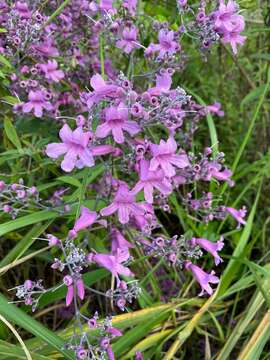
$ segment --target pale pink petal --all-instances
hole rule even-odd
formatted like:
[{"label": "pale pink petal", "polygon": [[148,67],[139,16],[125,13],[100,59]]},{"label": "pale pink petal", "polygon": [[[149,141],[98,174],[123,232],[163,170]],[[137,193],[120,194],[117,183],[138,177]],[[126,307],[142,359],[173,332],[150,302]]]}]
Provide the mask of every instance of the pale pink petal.
[{"label": "pale pink petal", "polygon": [[61,164],[61,168],[65,171],[67,172],[71,172],[74,168],[76,163],[77,155],[77,153],[73,150],[68,150],[68,151],[65,156],[64,159]]},{"label": "pale pink petal", "polygon": [[111,131],[111,128],[107,122],[106,122],[102,124],[97,126],[95,134],[98,138],[103,138],[108,136]]},{"label": "pale pink petal", "polygon": [[48,156],[54,159],[55,159],[67,152],[68,149],[66,144],[62,143],[50,143],[52,144],[48,144],[45,151],[47,155]]},{"label": "pale pink petal", "polygon": [[68,124],[65,124],[61,129],[59,133],[59,136],[63,142],[67,142],[72,141],[72,131],[69,126]]}]

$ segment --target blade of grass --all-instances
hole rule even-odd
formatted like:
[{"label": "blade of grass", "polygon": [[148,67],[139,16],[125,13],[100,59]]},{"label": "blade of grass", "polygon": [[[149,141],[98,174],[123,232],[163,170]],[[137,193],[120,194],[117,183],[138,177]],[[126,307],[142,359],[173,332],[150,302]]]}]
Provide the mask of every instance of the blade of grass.
[{"label": "blade of grass", "polygon": [[[256,211],[259,198],[261,193],[262,181],[261,181],[253,206],[251,210],[245,226],[238,243],[233,253],[233,257],[241,258],[241,256],[245,249],[252,231],[253,223]],[[229,262],[221,278],[219,289],[219,296],[221,296],[226,290],[236,276],[241,265],[241,264],[232,258]]]},{"label": "blade of grass", "polygon": [[237,359],[238,360],[259,360],[262,352],[265,345],[269,340],[270,336],[270,310],[268,310],[261,321],[254,333],[250,339],[241,352]]},{"label": "blade of grass", "polygon": [[49,330],[37,321],[35,320],[20,309],[12,304],[9,304],[5,297],[0,293],[0,313],[9,321],[16,324],[46,343],[51,345],[55,349],[64,355],[65,359],[74,360],[74,355],[69,351],[63,350],[64,342],[61,338],[54,333]]},{"label": "blade of grass", "polygon": [[48,227],[51,223],[53,221],[49,221],[42,225],[38,224],[31,229],[18,243],[14,248],[10,250],[7,254],[0,262],[0,268],[1,268],[7,265],[13,261],[21,257],[30,246],[35,242],[35,238],[39,237]]},{"label": "blade of grass", "polygon": [[32,360],[32,358],[29,351],[28,350],[19,334],[9,321],[7,321],[0,313],[0,319],[11,331],[17,339],[19,342],[24,352],[27,359],[28,360]]}]

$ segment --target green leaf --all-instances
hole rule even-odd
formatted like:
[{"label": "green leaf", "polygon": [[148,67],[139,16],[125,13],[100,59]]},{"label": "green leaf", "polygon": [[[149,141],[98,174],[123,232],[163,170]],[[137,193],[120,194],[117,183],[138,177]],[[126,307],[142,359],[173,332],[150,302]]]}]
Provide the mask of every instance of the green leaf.
[{"label": "green leaf", "polygon": [[59,336],[52,332],[28,315],[23,311],[14,305],[9,303],[4,296],[0,293],[0,312],[7,320],[16,324],[37,337],[41,340],[50,345],[65,356],[65,359],[74,360],[74,355],[69,351],[63,350],[64,342]]},{"label": "green leaf", "polygon": [[10,69],[12,68],[12,66],[10,62],[2,55],[0,55],[0,62],[4,65]]},{"label": "green leaf", "polygon": [[23,149],[22,148],[21,143],[17,134],[16,130],[11,121],[9,118],[5,117],[4,122],[4,126],[5,132],[8,138],[15,147],[19,150]]},{"label": "green leaf", "polygon": [[13,249],[9,251],[5,257],[0,261],[0,268],[7,265],[13,261],[17,259],[22,256],[25,252],[34,242],[36,237],[40,236],[47,228],[50,225],[51,221],[49,221],[42,225],[38,224],[31,229],[18,243]]},{"label": "green leaf", "polygon": [[[256,212],[257,206],[261,191],[262,182],[261,181],[257,194],[255,201],[251,210],[246,224],[240,238],[238,243],[233,253],[233,257],[241,258],[241,257],[244,252],[249,238],[251,234],[254,219]],[[238,274],[240,265],[238,261],[232,258],[229,262],[221,278],[220,284],[218,292],[219,296],[223,294],[233,280]]]},{"label": "green leaf", "polygon": [[35,213],[18,218],[16,220],[12,220],[0,225],[0,236],[1,236],[11,231],[13,231],[24,227],[27,226],[35,224],[39,222],[45,221],[50,219],[54,219],[62,215],[58,212],[54,211],[43,210]]}]

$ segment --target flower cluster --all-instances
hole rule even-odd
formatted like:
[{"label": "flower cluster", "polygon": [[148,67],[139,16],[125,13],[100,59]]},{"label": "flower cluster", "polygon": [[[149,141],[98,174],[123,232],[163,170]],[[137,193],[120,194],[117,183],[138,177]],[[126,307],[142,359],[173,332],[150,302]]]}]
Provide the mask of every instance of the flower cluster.
[{"label": "flower cluster", "polygon": [[[212,256],[216,266],[222,262],[219,252],[223,246],[223,237],[214,242],[203,237],[187,236],[180,227],[172,235],[158,215],[171,212],[173,194],[177,201],[181,201],[197,220],[207,223],[215,219],[222,220],[229,214],[240,224],[245,224],[245,208],[238,210],[221,204],[222,199],[216,199],[209,189],[210,184],[216,186],[224,182],[233,187],[232,172],[225,165],[224,153],[215,152],[209,145],[199,154],[194,143],[196,131],[207,115],[224,116],[220,103],[205,106],[198,104],[181,86],[174,86],[175,76],[184,66],[184,48],[186,39],[193,38],[198,41],[204,53],[215,43],[231,44],[234,54],[245,39],[240,33],[244,30],[244,21],[235,2],[231,0],[226,5],[223,0],[208,9],[202,0],[197,7],[189,5],[186,0],[177,0],[178,17],[174,25],[150,19],[148,24],[138,12],[136,0],[114,1],[108,0],[90,1],[71,0],[57,17],[49,18],[49,10],[56,10],[58,2],[51,0],[43,7],[35,3],[16,1],[11,5],[2,0],[0,15],[7,32],[0,33],[0,53],[11,59],[16,69],[10,77],[10,89],[17,103],[11,108],[18,118],[24,116],[53,120],[54,127],[59,129],[59,140],[46,144],[45,155],[66,173],[75,174],[85,168],[85,178],[79,203],[64,203],[63,198],[66,189],[57,190],[48,203],[52,206],[65,205],[65,211],[76,205],[78,215],[63,240],[50,233],[43,238],[53,248],[54,260],[50,267],[61,275],[62,281],[58,286],[66,288],[66,306],[74,306],[75,325],[73,336],[65,347],[74,351],[77,359],[114,359],[111,343],[112,339],[123,334],[113,327],[110,318],[100,322],[96,313],[90,319],[79,310],[88,294],[99,294],[111,302],[111,311],[124,310],[142,293],[136,278],[138,271],[134,263],[135,249],[150,259],[162,259],[179,271],[190,270],[204,293],[213,294],[210,284],[216,284],[220,281],[213,271],[207,272],[197,265],[205,250]],[[40,204],[37,188],[26,188],[22,183],[9,186],[0,182],[1,210],[17,215],[13,202]],[[89,287],[84,276],[92,267],[101,267],[112,275],[111,288],[103,292]],[[17,296],[27,304],[33,305],[34,294],[43,294],[54,289],[44,290],[41,283],[28,280],[24,285],[16,287]],[[105,235],[105,246],[97,250],[89,245],[88,236],[100,231]],[[98,164],[103,172],[95,182],[88,186],[87,178]],[[141,68],[151,71],[139,74],[134,65],[141,58]],[[128,57],[128,69],[119,67],[119,57],[124,65]],[[147,27],[154,29],[149,37]],[[87,204],[91,194],[92,205]],[[85,332],[84,321],[89,327]],[[135,358],[142,358],[139,352]]]}]

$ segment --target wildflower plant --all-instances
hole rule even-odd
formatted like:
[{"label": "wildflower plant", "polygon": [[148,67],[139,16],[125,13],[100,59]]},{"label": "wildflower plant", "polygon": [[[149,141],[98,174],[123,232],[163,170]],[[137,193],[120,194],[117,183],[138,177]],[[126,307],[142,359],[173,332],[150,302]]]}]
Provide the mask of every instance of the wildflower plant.
[{"label": "wildflower plant", "polygon": [[[113,313],[127,311],[139,300],[143,291],[140,285],[138,257],[142,256],[148,264],[163,262],[182,276],[192,275],[202,289],[199,295],[211,295],[219,281],[219,264],[223,261],[220,252],[226,244],[226,238],[207,239],[180,227],[173,234],[162,219],[168,217],[174,211],[172,197],[176,197],[189,216],[206,225],[215,220],[223,220],[230,214],[240,225],[245,225],[246,208],[239,210],[222,204],[223,199],[214,197],[213,186],[226,183],[233,187],[232,172],[226,165],[224,154],[216,151],[216,145],[206,138],[206,148],[195,147],[196,134],[207,115],[224,116],[220,104],[201,105],[176,81],[188,58],[187,38],[193,40],[203,61],[211,55],[211,48],[220,43],[231,46],[235,55],[246,39],[242,34],[245,24],[237,3],[231,0],[227,3],[222,0],[208,4],[204,1],[195,4],[180,0],[175,3],[176,19],[171,23],[143,17],[143,2],[134,0],[118,1],[107,1],[74,0],[67,2],[60,15],[51,19],[48,14],[57,8],[58,1],[51,0],[44,5],[39,1],[1,1],[0,14],[2,27],[6,30],[0,33],[0,53],[12,62],[14,72],[9,75],[9,88],[14,101],[8,110],[20,121],[49,122],[55,140],[45,139],[42,156],[50,167],[67,180],[79,182],[79,191],[74,196],[68,186],[60,187],[45,200],[40,197],[36,186],[26,187],[21,180],[19,184],[0,183],[0,208],[14,219],[21,211],[37,209],[57,210],[67,224],[64,233],[46,233],[36,240],[47,242],[52,254],[51,269],[63,279],[56,287],[46,288],[41,280],[29,279],[14,288],[18,300],[36,310],[43,296],[60,288],[65,289],[66,305],[74,314],[74,330],[64,349],[72,350],[76,359],[115,359],[111,343],[123,333],[112,325]],[[111,277],[111,287],[92,288],[86,284],[85,275],[95,268],[103,268]],[[97,295],[107,303],[107,318],[100,320],[97,311],[89,315],[85,307],[88,300]],[[213,259],[210,266],[203,259],[207,252]],[[100,173],[90,184],[88,180],[98,168]],[[97,247],[93,242],[94,238],[101,242]],[[135,358],[139,359],[143,356],[138,352]]]}]

